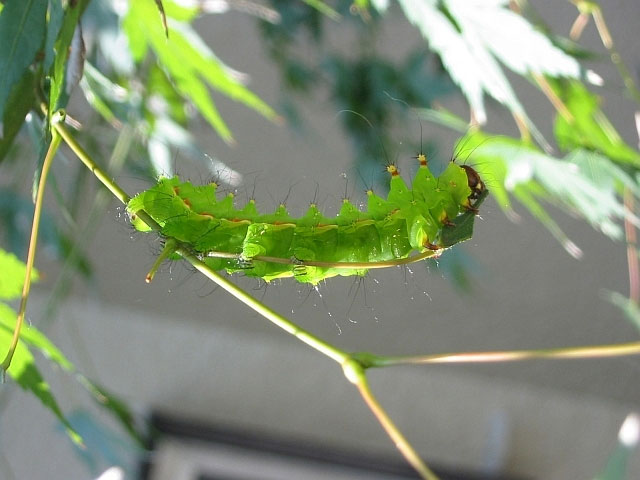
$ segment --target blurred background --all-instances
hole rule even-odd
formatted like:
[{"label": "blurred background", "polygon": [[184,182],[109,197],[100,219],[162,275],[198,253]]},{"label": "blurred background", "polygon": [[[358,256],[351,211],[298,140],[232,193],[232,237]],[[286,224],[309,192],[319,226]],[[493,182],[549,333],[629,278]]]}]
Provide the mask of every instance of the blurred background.
[{"label": "blurred background", "polygon": [[[204,448],[202,458],[213,459],[211,439],[193,440],[199,429],[242,433],[243,438],[268,438],[402,467],[402,459],[337,365],[284,333],[212,285],[183,262],[166,263],[149,286],[143,280],[161,247],[159,239],[131,229],[122,206],[107,196],[98,212],[88,208],[100,187],[67,149],[54,165],[54,175],[62,192],[75,188],[74,206],[83,222],[98,218],[81,246],[81,263],[65,267],[55,243],[43,242],[35,263],[42,275],[30,301],[28,320],[47,333],[83,374],[105,386],[131,408],[141,428],[150,416],[190,426],[178,436],[158,434],[153,452],[144,452],[108,414],[96,408],[76,380],[40,358],[38,362],[61,406],[88,445],[86,450],[77,449],[37,399],[9,383],[0,387],[0,479],[95,478],[106,468],[118,464],[134,479],[144,461],[150,478],[341,478],[338,473],[300,473],[284,460],[278,473],[217,473],[182,448]],[[366,186],[384,193],[384,163],[395,161],[407,182],[415,170],[415,154],[427,150],[436,171],[450,160],[460,133],[423,119],[411,108],[440,105],[468,120],[469,106],[416,29],[409,24],[396,4],[380,19],[349,13],[348,4],[336,6],[343,18],[336,22],[300,3],[281,1],[258,5],[248,2],[220,1],[217,13],[204,14],[193,23],[198,34],[228,66],[249,76],[249,88],[280,114],[281,121],[272,122],[219,94],[212,95],[236,142],[232,145],[222,140],[205,120],[196,115],[184,129],[158,128],[145,142],[134,140],[124,167],[112,175],[130,195],[151,185],[147,154],[157,172],[173,170],[196,183],[221,177],[241,204],[253,195],[264,212],[285,201],[293,215],[301,215],[313,200],[329,215],[336,213],[344,196],[364,204]],[[576,260],[525,209],[515,205],[520,222],[510,221],[491,197],[482,205],[473,238],[432,262],[370,273],[364,280],[334,278],[313,289],[286,279],[267,285],[238,275],[232,278],[266,304],[322,338],[346,350],[395,355],[486,350],[545,348],[633,341],[638,331],[602,291],[628,292],[625,243],[613,241],[574,216],[550,206],[554,219],[584,253]],[[450,472],[472,472],[516,478],[566,479],[591,478],[603,470],[616,446],[619,427],[640,402],[640,359],[628,357],[612,359],[548,360],[503,364],[395,367],[370,372],[372,389],[425,460]],[[591,23],[580,38],[581,48],[594,53],[586,63],[604,79],[602,108],[630,146],[639,143],[633,118],[636,108],[622,93],[623,85]],[[93,1],[83,19],[84,38],[97,71],[117,70],[120,40],[115,31],[122,2]],[[636,31],[640,4],[621,0],[602,6],[619,51],[636,77],[640,59]],[[79,87],[66,110],[84,126],[78,139],[105,164],[119,133],[98,119]],[[552,108],[537,89],[516,75],[507,73],[523,106],[544,137],[552,138]],[[531,4],[553,33],[566,36],[578,13],[570,2],[537,1]],[[8,187],[8,168],[28,200],[34,153],[26,141],[17,158],[2,165],[2,187]],[[518,136],[517,129],[508,110],[488,98],[486,132]],[[5,222],[4,247],[21,246],[19,232]],[[48,211],[60,211],[55,187],[48,192]],[[640,476],[640,456],[631,457],[629,479]],[[187,473],[170,470],[183,463],[201,466]],[[405,478],[401,468],[379,478]],[[343,478],[358,478],[354,470]]]}]

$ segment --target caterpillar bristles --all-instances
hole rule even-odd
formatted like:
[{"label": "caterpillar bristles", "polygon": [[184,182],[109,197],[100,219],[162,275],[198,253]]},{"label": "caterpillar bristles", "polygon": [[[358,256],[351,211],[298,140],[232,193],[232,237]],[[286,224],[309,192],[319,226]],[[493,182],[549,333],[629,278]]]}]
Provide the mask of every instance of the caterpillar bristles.
[{"label": "caterpillar bristles", "polygon": [[438,178],[429,171],[427,158],[422,152],[416,157],[420,165],[410,186],[402,178],[396,165],[391,163],[385,167],[389,175],[390,189],[386,199],[375,194],[371,189],[367,189],[367,208],[364,212],[344,197],[338,215],[332,218],[324,217],[317,205],[318,186],[312,203],[301,217],[293,218],[283,203],[271,214],[260,213],[254,201],[247,202],[244,207],[235,207],[232,193],[217,199],[216,184],[195,186],[176,177],[159,179],[157,185],[133,198],[127,206],[133,225],[141,231],[148,231],[135,214],[140,210],[146,211],[160,226],[160,233],[167,238],[164,249],[147,276],[147,283],[152,280],[161,263],[174,252],[177,244],[185,245],[213,269],[230,273],[239,272],[268,281],[288,277],[314,285],[333,276],[363,276],[370,269],[410,263],[439,254],[445,249],[471,237],[475,215],[487,192],[484,182],[472,167],[451,162]]}]

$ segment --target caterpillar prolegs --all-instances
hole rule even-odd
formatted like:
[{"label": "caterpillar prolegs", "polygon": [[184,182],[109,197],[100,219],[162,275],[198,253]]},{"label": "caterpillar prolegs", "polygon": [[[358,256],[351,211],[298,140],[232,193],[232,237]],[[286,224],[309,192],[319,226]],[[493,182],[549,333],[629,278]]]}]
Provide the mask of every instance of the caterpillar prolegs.
[{"label": "caterpillar prolegs", "polygon": [[385,200],[371,190],[367,190],[367,211],[362,211],[345,198],[336,218],[326,218],[313,203],[301,218],[292,218],[283,204],[270,214],[261,214],[252,199],[241,209],[234,207],[234,195],[230,193],[219,200],[216,196],[217,184],[195,186],[178,178],[160,178],[156,185],[132,198],[127,206],[133,226],[142,232],[151,230],[135,213],[142,209],[158,223],[161,235],[187,246],[213,269],[239,273],[268,280],[293,276],[299,282],[315,284],[333,276],[365,275],[369,269],[409,263],[440,254],[443,250],[471,237],[475,215],[487,192],[477,172],[471,167],[451,162],[439,177],[435,177],[428,168],[426,157],[422,153],[417,157],[420,165],[409,190],[394,164],[387,167],[390,178],[390,192]]}]

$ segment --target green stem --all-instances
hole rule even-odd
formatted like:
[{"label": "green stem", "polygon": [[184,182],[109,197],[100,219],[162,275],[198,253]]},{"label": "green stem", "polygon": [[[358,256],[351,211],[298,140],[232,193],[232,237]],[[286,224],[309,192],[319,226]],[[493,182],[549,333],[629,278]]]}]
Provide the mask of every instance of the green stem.
[{"label": "green stem", "polygon": [[361,364],[354,360],[350,360],[343,364],[343,370],[346,378],[357,387],[363,399],[393,442],[397,448],[414,469],[426,480],[438,480],[438,478],[426,465],[415,450],[393,422],[371,391],[365,373],[365,371]]},{"label": "green stem", "polygon": [[108,188],[116,198],[118,198],[123,204],[127,204],[130,198],[113,180],[109,178],[105,172],[93,161],[89,155],[77,142],[66,127],[62,122],[52,122],[54,129],[64,140],[71,149],[104,186]]},{"label": "green stem", "polygon": [[477,352],[459,352],[427,355],[405,356],[379,356],[367,354],[367,365],[374,367],[383,367],[395,365],[412,364],[457,363],[478,363],[507,362],[540,359],[568,359],[591,358],[607,358],[634,355],[640,355],[640,341],[627,343],[573,347],[552,349],[516,350]]},{"label": "green stem", "polygon": [[178,246],[175,251],[191,264],[195,268],[208,278],[246,305],[280,328],[292,335],[311,347],[329,357],[339,363],[343,364],[350,359],[350,355],[334,346],[329,344],[305,330],[268,307],[228,280],[213,270],[207,265],[196,257],[190,250],[182,246]]},{"label": "green stem", "polygon": [[[288,265],[295,265],[342,269],[379,269],[416,263],[439,254],[445,249],[440,250],[428,250],[414,255],[392,260],[375,262],[330,262],[298,260],[290,258],[286,258],[258,255],[251,258],[251,260]],[[243,258],[241,254],[211,251],[206,254],[207,257],[232,259],[239,260]]]},{"label": "green stem", "polygon": [[591,12],[598,31],[603,44],[608,51],[612,62],[617,69],[624,83],[625,87],[632,98],[638,103],[640,103],[640,92],[637,87],[632,76],[622,58],[616,48],[609,30],[606,23],[600,6],[596,5]]},{"label": "green stem", "polygon": [[[69,147],[96,177],[118,200],[125,205],[129,202],[130,198],[128,194],[116,183],[98,166],[84,149],[78,144],[64,124],[58,122],[53,124],[54,128],[65,141]],[[160,231],[160,227],[155,220],[143,210],[136,213],[150,228],[156,231]]]},{"label": "green stem", "polygon": [[[30,291],[31,280],[37,246],[37,240],[42,209],[44,197],[46,182],[53,160],[60,144],[61,138],[54,129],[52,132],[52,138],[42,166],[36,198],[30,239],[26,265],[25,278],[22,292],[20,305],[13,334],[12,340],[7,353],[0,367],[5,373],[11,365],[12,359],[18,344],[21,328],[24,322],[27,303]],[[64,112],[55,115],[52,121],[54,124],[64,120]]]}]

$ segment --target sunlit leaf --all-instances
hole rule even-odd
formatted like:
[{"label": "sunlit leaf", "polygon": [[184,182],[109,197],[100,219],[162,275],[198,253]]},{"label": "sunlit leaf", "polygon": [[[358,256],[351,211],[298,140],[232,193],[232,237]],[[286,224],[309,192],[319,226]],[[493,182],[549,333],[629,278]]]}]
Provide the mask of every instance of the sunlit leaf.
[{"label": "sunlit leaf", "polygon": [[[0,272],[3,272],[0,276],[0,299],[7,300],[11,300],[20,296],[25,278],[26,268],[25,264],[18,259],[15,255],[0,248]],[[36,281],[39,277],[35,268],[31,273],[32,281]]]},{"label": "sunlit leaf", "polygon": [[600,109],[598,97],[590,92],[580,82],[567,80],[563,81],[558,80],[552,82],[554,89],[567,108],[572,117],[569,119],[557,113],[554,130],[559,147],[568,150],[580,147],[594,149],[621,164],[630,164],[636,167],[640,167],[640,154],[625,143]]},{"label": "sunlit leaf", "polygon": [[49,0],[49,19],[47,23],[47,30],[44,51],[45,55],[43,65],[43,70],[47,73],[53,63],[55,54],[54,49],[54,44],[61,29],[64,16],[64,11],[61,0]]},{"label": "sunlit leaf", "polygon": [[521,75],[536,73],[557,77],[579,78],[581,74],[581,68],[578,62],[558,48],[539,30],[523,17],[509,8],[509,0],[448,0],[444,2],[462,31],[462,35],[470,42],[479,43],[511,70]]},{"label": "sunlit leaf", "polygon": [[67,63],[70,57],[70,49],[80,17],[90,0],[77,0],[79,1],[69,3],[65,12],[63,22],[57,39],[54,45],[55,58],[52,69],[50,93],[49,98],[49,113],[50,115],[58,109],[66,107],[69,97],[69,92],[67,88]]},{"label": "sunlit leaf", "polygon": [[[80,384],[84,386],[98,404],[112,413],[129,433],[140,443],[141,439],[135,428],[134,418],[126,404],[105,389],[78,373],[72,363],[55,344],[34,326],[22,327],[19,342],[10,367],[6,373],[23,387],[38,396],[44,405],[52,411],[65,426],[74,442],[81,442],[80,437],[72,430],[51,393],[48,385],[43,379],[36,366],[32,355],[27,346],[37,349],[50,361],[64,370],[75,375]],[[13,255],[0,249],[0,286],[0,299],[12,299],[20,294],[25,273],[25,265]],[[0,352],[7,351],[11,340],[17,314],[8,306],[0,301]],[[32,271],[33,280],[37,280],[37,271]]]},{"label": "sunlit leaf", "polygon": [[466,122],[456,115],[445,109],[416,109],[414,111],[417,117],[424,120],[439,124],[456,131],[463,133],[467,131],[469,127],[467,122]]},{"label": "sunlit leaf", "polygon": [[80,84],[86,99],[99,114],[114,126],[118,127],[129,119],[132,111],[139,108],[139,102],[137,95],[133,95],[125,88],[113,82],[98,70],[89,62],[85,62],[84,67],[84,76]]},{"label": "sunlit leaf", "polygon": [[317,10],[324,15],[334,20],[339,20],[341,17],[341,15],[328,5],[321,0],[303,0],[306,4],[313,8]]},{"label": "sunlit leaf", "polygon": [[165,37],[162,27],[155,19],[157,12],[154,3],[150,0],[140,0],[130,4],[130,9],[122,25],[128,35],[135,60],[141,60],[149,43],[162,66],[180,94],[190,100],[225,141],[232,141],[231,132],[219,113],[210,95],[208,88],[212,87],[233,99],[255,110],[271,119],[277,118],[275,112],[254,94],[247,89],[237,78],[237,74],[223,64],[204,43],[196,33],[187,23],[171,22],[169,26],[169,40]]},{"label": "sunlit leaf", "polygon": [[[180,21],[188,22],[194,19],[202,10],[207,8],[207,5],[203,3],[193,2],[188,3],[184,2],[179,3],[174,1],[166,1],[164,5],[164,9],[167,17]],[[224,0],[221,0],[217,3],[223,4],[227,3]]]},{"label": "sunlit leaf", "polygon": [[640,220],[632,213],[627,210],[619,194],[624,186],[636,193],[640,192],[633,178],[605,157],[594,152],[578,149],[573,151],[563,159],[555,158],[522,141],[505,137],[491,137],[476,131],[461,141],[470,152],[470,161],[479,173],[502,208],[511,213],[509,196],[513,194],[525,207],[549,229],[570,253],[579,257],[580,251],[566,236],[540,203],[539,199],[554,203],[573,213],[578,213],[595,228],[612,238],[621,239],[622,231],[616,220],[627,219],[639,226]]},{"label": "sunlit leaf", "polygon": [[149,93],[156,96],[158,101],[165,102],[171,118],[181,125],[185,125],[188,119],[187,113],[184,102],[182,98],[163,70],[159,66],[155,65],[150,70],[147,81],[147,88]]},{"label": "sunlit leaf", "polygon": [[0,62],[0,118],[2,118],[5,110],[5,104],[14,85],[22,78],[25,71],[35,59],[36,54],[42,46],[45,38],[46,26],[47,0],[9,1],[0,15]]},{"label": "sunlit leaf", "polygon": [[157,7],[160,14],[162,20],[162,24],[165,32],[165,34],[168,38],[169,32],[167,22],[167,20],[162,0],[155,0],[155,3]]},{"label": "sunlit leaf", "polygon": [[[38,397],[44,406],[52,412],[65,427],[70,438],[77,444],[82,444],[82,439],[73,429],[63,414],[51,392],[49,386],[43,378],[35,364],[33,356],[24,343],[18,342],[11,364],[7,371],[8,376],[13,379],[23,388]],[[0,351],[7,351],[11,342],[16,318],[15,312],[5,304],[0,303]]]},{"label": "sunlit leaf", "polygon": [[504,105],[528,123],[529,127],[540,143],[546,143],[526,114],[524,109],[499,65],[498,60],[517,73],[523,75],[541,73],[553,76],[580,77],[581,71],[577,61],[552,44],[550,40],[522,17],[508,9],[508,0],[398,0],[409,21],[417,26],[429,43],[430,48],[439,55],[447,72],[462,91],[480,123],[485,123],[486,117],[483,96],[485,92]]}]

